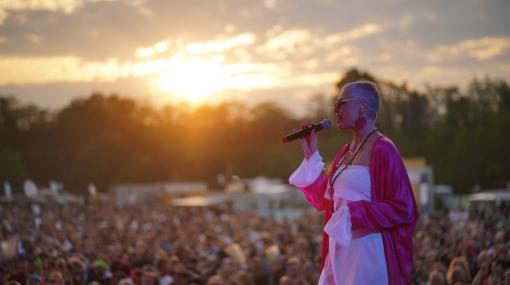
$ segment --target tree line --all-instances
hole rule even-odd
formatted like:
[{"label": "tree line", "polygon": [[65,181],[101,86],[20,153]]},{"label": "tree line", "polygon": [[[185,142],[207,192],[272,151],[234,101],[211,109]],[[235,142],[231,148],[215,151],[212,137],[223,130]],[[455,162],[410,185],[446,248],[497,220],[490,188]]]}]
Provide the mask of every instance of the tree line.
[{"label": "tree line", "polygon": [[[62,181],[67,191],[82,194],[89,183],[94,183],[101,192],[116,183],[170,181],[205,181],[212,187],[221,187],[217,181],[218,174],[246,177],[265,176],[286,179],[303,158],[298,144],[282,145],[279,139],[301,123],[332,118],[332,106],[338,94],[318,94],[310,98],[308,116],[298,117],[279,105],[267,102],[250,107],[240,102],[226,102],[212,106],[169,105],[159,108],[119,96],[96,93],[84,98],[76,99],[60,110],[52,112],[31,104],[21,104],[14,96],[0,96],[0,181],[10,181],[15,191],[20,191],[23,180],[29,178],[41,185],[47,185],[50,180]],[[510,89],[506,81],[488,78],[473,79],[464,91],[456,86],[427,86],[422,90],[416,90],[408,86],[377,78],[365,71],[350,69],[335,83],[338,90],[346,83],[361,79],[376,82],[382,91],[382,103],[377,123],[379,129],[395,141],[403,157],[424,157],[428,165],[433,166],[436,183],[453,185],[455,192],[468,193],[477,185],[483,188],[505,187],[510,180]],[[319,142],[322,156],[330,159],[349,138],[349,134],[328,131],[320,135]]]}]

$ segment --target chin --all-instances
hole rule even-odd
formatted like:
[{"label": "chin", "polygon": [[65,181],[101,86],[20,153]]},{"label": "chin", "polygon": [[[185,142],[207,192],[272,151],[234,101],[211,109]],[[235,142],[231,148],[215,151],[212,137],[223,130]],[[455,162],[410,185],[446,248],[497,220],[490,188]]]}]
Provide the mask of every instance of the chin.
[{"label": "chin", "polygon": [[344,124],[346,123],[342,120],[338,119],[336,121],[336,125],[338,130],[343,131],[347,130],[349,128]]},{"label": "chin", "polygon": [[337,124],[337,129],[341,131],[345,131],[350,129],[346,127],[339,124]]}]

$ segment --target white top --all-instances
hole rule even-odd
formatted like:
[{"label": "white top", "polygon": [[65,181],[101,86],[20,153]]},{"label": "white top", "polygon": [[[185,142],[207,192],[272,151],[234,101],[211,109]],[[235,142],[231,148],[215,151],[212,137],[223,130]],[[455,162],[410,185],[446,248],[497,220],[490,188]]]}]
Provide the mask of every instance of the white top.
[{"label": "white top", "polygon": [[[380,233],[373,233],[353,238],[350,212],[347,203],[351,201],[371,200],[371,187],[369,167],[358,165],[341,165],[337,170],[333,178],[344,168],[342,172],[333,185],[333,198],[335,210],[327,224],[325,225],[324,230],[329,236],[329,252],[319,280],[319,285],[337,285],[388,284],[388,278],[382,238]],[[304,160],[296,171],[289,177],[289,182],[299,188],[303,188],[313,183],[319,176],[324,166],[321,156],[316,151],[309,160]],[[324,198],[331,199],[329,189],[325,190]]]}]

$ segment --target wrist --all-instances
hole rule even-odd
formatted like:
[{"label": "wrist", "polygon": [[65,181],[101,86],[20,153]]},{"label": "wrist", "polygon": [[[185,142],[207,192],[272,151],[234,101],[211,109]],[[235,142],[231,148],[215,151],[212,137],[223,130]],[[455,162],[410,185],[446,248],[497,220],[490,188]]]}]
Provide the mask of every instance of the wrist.
[{"label": "wrist", "polygon": [[313,157],[314,157],[315,154],[319,152],[316,149],[315,151],[311,152],[313,151],[307,152],[305,154],[305,158],[307,161],[311,159]]}]

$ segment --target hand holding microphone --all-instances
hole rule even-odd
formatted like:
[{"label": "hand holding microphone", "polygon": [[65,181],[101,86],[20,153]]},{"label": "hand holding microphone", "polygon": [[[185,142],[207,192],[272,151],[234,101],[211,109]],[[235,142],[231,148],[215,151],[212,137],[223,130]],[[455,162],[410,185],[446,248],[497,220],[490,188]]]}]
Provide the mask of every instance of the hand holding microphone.
[{"label": "hand holding microphone", "polygon": [[310,133],[306,136],[301,138],[300,139],[299,141],[302,148],[305,156],[307,160],[317,151],[318,147],[318,143],[317,134],[316,132],[313,128]]},{"label": "hand holding microphone", "polygon": [[307,159],[311,157],[317,150],[317,136],[316,132],[325,129],[330,128],[332,124],[330,120],[326,119],[319,123],[306,125],[302,126],[301,130],[295,131],[282,139],[282,143],[286,143],[300,138],[300,143],[305,155]]}]

